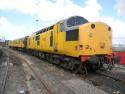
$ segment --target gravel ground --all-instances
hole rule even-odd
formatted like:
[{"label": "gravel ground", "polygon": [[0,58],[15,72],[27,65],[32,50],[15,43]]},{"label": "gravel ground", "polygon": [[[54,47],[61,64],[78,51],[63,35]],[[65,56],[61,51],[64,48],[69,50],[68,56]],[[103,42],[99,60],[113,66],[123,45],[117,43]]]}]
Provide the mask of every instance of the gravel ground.
[{"label": "gravel ground", "polygon": [[[95,74],[90,74],[86,79],[82,79],[78,77],[78,75],[71,74],[70,72],[67,72],[62,69],[60,69],[53,65],[35,58],[35,57],[30,56],[30,57],[24,56],[30,61],[28,62],[32,62],[32,65],[37,68],[39,68],[38,73],[39,71],[41,76],[42,74],[42,76],[45,80],[49,78],[50,79],[46,81],[48,82],[52,80],[53,81],[49,83],[51,83],[55,81],[55,89],[59,90],[60,93],[60,90],[58,84],[56,88],[56,85],[57,84],[60,83],[69,88],[77,94],[97,94],[95,93],[100,94],[103,92],[100,92],[102,90],[103,90],[108,93],[111,94],[124,94],[125,90],[125,84],[122,82],[116,81],[108,77],[103,76]],[[111,72],[112,75],[115,75],[123,79],[125,78],[125,67],[121,65],[115,65],[114,69]],[[65,89],[63,90],[61,84],[60,87],[63,92]],[[91,84],[89,84],[85,82],[89,82]],[[56,91],[57,93],[58,94],[58,91]],[[99,91],[98,89],[100,89],[100,91]],[[94,88],[93,86],[94,84]],[[98,88],[95,88],[96,87]]]},{"label": "gravel ground", "polygon": [[[46,93],[41,93],[40,89],[39,88],[39,82],[33,78],[32,74],[27,71],[28,70],[20,59],[18,58],[12,53],[6,51],[10,56],[10,65],[9,69],[8,78],[6,83],[5,92],[4,94],[19,94],[20,91],[25,91],[25,94],[48,94]],[[0,61],[3,61],[2,58]]]},{"label": "gravel ground", "polygon": [[[20,55],[18,53],[20,52],[16,52],[14,51],[15,54],[20,56],[25,59],[35,70],[35,72],[36,70],[39,76],[40,74],[41,79],[43,79],[45,83],[50,87],[48,88],[52,90],[54,94],[107,94],[107,93],[97,88],[91,84],[90,84],[86,82],[80,77],[79,77],[76,75],[69,72],[62,70],[64,69],[59,69],[59,68],[53,65],[48,63],[45,61],[39,59],[35,57],[31,56],[21,53]],[[43,94],[41,93],[36,93],[39,94]]]},{"label": "gravel ground", "polygon": [[9,68],[8,77],[6,84],[5,91],[5,93],[3,94],[19,94],[19,91],[22,90],[27,90],[27,87],[25,83],[25,73],[22,67],[21,62],[17,59],[12,56],[14,55],[10,55],[10,53],[7,54],[10,56],[9,62],[10,64]]},{"label": "gravel ground", "polygon": [[94,86],[105,91],[109,93],[110,94],[125,94],[125,84],[122,82],[116,81],[108,77],[96,75],[91,78],[86,79],[88,80],[92,80],[89,82],[93,84],[94,85],[96,85]]},{"label": "gravel ground", "polygon": [[[30,56],[24,53],[13,51],[9,49],[10,52],[15,54],[15,55],[20,57],[26,60],[34,69],[40,76],[49,87],[53,92],[55,94],[125,94],[125,85],[123,82],[119,82],[107,77],[92,73],[90,74],[85,78],[81,76],[74,74],[56,66],[48,63],[47,61],[41,60],[33,56]],[[47,92],[44,86],[41,86],[37,79],[36,80],[35,76],[24,62],[20,60],[17,61],[21,61],[21,64],[18,64],[16,66],[18,71],[17,71],[18,76],[20,76],[25,79],[22,79],[25,85],[26,89],[27,90],[31,93],[29,94],[47,94]],[[123,78],[125,77],[125,67],[121,65],[116,65],[114,69],[113,69],[111,73],[115,73],[115,75],[117,74]],[[21,72],[22,74],[19,74],[19,73],[21,69],[24,72]],[[22,87],[23,85],[19,86],[17,87]],[[14,63],[13,66],[15,66],[16,65]],[[20,66],[20,70],[18,68]],[[43,88],[41,91],[41,87]],[[12,94],[16,94],[17,93],[13,93]],[[16,58],[15,56],[12,57]],[[9,93],[7,94],[11,94],[11,93]],[[12,72],[11,75],[13,74]],[[21,80],[20,82],[22,83]],[[17,79],[19,79],[18,77]],[[17,66],[18,65],[18,67]]]}]

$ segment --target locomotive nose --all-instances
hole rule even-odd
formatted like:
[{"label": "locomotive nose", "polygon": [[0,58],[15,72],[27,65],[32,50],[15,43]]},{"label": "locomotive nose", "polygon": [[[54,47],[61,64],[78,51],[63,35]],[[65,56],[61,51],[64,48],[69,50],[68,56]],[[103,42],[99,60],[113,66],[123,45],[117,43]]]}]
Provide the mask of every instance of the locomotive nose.
[{"label": "locomotive nose", "polygon": [[111,46],[112,48],[112,34],[111,29],[107,24],[100,22],[92,22],[94,23],[89,23],[85,25],[81,25],[80,27],[80,31],[79,38],[80,45],[83,45],[82,50],[83,50],[83,54],[81,55],[85,54],[90,55],[94,54],[92,55],[98,54],[96,55],[103,54],[107,54],[111,55],[112,51]]}]

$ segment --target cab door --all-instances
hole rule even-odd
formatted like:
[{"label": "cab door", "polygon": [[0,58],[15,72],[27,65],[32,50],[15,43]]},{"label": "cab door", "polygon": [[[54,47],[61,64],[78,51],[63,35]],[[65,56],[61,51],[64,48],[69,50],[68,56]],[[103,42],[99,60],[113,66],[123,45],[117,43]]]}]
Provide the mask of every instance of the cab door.
[{"label": "cab door", "polygon": [[64,45],[65,37],[65,30],[60,27],[63,27],[64,28],[63,24],[64,26],[64,23],[57,23],[54,28],[54,51],[60,54],[63,54],[64,52],[64,47],[65,43]]},{"label": "cab door", "polygon": [[57,23],[54,27],[54,34],[53,32],[54,39],[53,37],[54,43],[54,47],[53,45],[54,49],[54,52],[58,52],[58,35],[59,29],[58,31],[59,25]]}]

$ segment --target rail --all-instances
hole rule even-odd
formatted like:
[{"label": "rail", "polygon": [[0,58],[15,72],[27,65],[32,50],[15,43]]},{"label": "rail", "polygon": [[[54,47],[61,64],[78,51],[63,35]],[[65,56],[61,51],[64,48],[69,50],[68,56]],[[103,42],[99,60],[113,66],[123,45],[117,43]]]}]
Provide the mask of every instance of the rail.
[{"label": "rail", "polygon": [[101,72],[96,72],[97,74],[105,76],[110,78],[116,81],[123,82],[125,83],[125,79],[120,78],[120,77],[110,73],[109,75],[109,73]]},{"label": "rail", "polygon": [[9,57],[6,53],[7,56],[6,56],[2,58],[7,58],[6,62],[6,66],[4,66],[3,69],[1,65],[2,72],[1,70],[2,73],[1,74],[1,81],[0,94],[4,94],[6,83],[8,75],[9,65],[9,60],[10,62]]},{"label": "rail", "polygon": [[[23,57],[19,57],[26,63],[24,64],[28,64],[27,65],[33,73],[37,79],[38,79],[41,84],[42,85],[45,87],[48,93],[49,94],[54,94],[54,93],[49,87],[47,84],[38,74],[32,67],[28,62],[27,60],[23,59]],[[42,90],[43,88],[41,85]]]}]

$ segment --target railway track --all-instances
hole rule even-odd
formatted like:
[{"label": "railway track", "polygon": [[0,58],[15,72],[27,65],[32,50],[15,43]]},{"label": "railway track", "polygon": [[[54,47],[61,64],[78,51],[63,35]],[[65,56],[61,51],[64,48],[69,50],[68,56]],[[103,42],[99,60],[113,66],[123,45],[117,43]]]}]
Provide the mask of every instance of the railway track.
[{"label": "railway track", "polygon": [[[125,79],[124,79],[118,75],[116,74],[112,74],[110,71],[109,73],[103,72],[96,72],[94,76],[93,74],[93,78],[92,75],[90,80],[89,77],[85,75],[79,74],[77,75],[80,77],[84,79],[85,81],[85,79],[91,82],[94,86],[97,86],[102,87],[100,86],[104,87],[103,86],[106,88],[105,91],[110,93],[115,94],[117,93],[118,94],[125,94],[123,93],[125,90],[120,88],[123,86],[124,89],[125,85],[122,85],[125,83]],[[49,93],[49,94],[53,94],[55,93],[51,91],[51,88],[50,90],[48,86],[44,81],[43,79],[42,81],[39,76],[39,80],[41,80],[41,85],[42,84],[44,84],[44,85],[47,89]],[[31,65],[26,61],[27,64],[36,75],[37,77],[37,73],[35,73],[35,72],[32,67],[33,66],[29,66]],[[111,80],[112,82],[110,84],[108,84]],[[113,81],[115,83],[117,84],[112,84]],[[67,70],[67,71],[73,73],[69,70]],[[94,79],[94,77],[97,77],[97,79]],[[100,78],[101,76],[101,80],[99,81],[98,81]],[[102,83],[103,81],[107,83]],[[121,93],[118,93],[116,92],[118,91]],[[109,78],[111,79],[106,79]],[[62,67],[61,69],[63,69]],[[91,76],[91,73],[90,74]]]},{"label": "railway track", "polygon": [[4,53],[5,55],[1,57],[3,59],[0,66],[0,94],[4,94],[6,86],[6,83],[8,75],[9,65],[9,55],[6,53]]},{"label": "railway track", "polygon": [[[77,75],[82,78],[84,79],[82,80],[86,80],[92,83],[93,85],[98,87],[99,88],[100,88],[105,91],[109,93],[110,94],[116,94],[116,93],[112,93],[115,92],[119,91],[121,93],[117,93],[119,94],[124,94],[125,90],[124,87],[125,89],[125,83],[124,85],[125,80],[123,78],[125,77],[120,77],[119,75],[115,74],[115,75],[111,73],[100,72],[96,72],[96,74],[95,72],[92,76],[91,73],[86,76],[79,74]],[[41,78],[37,73],[33,67],[33,66],[29,64],[31,63],[22,57],[18,57],[21,58],[22,58],[22,59],[27,65],[33,73],[37,79],[38,79],[41,84],[41,85],[45,85],[44,86],[46,89],[48,93],[49,94],[54,94],[53,89],[52,91],[48,84],[43,80],[45,79],[41,79]],[[42,88],[40,89],[43,89],[43,87],[41,86]],[[63,69],[62,67],[61,69]]]},{"label": "railway track", "polygon": [[21,58],[30,69],[33,73],[36,79],[40,82],[41,88],[42,91],[43,87],[44,86],[48,93],[49,94],[54,94],[54,93],[49,87],[47,83],[42,79],[41,78],[31,65],[29,64],[27,60],[26,60],[21,57]]},{"label": "railway track", "polygon": [[[124,79],[120,77],[115,74],[115,75],[111,73],[109,74],[110,73],[100,72],[96,72],[95,75],[94,74],[92,78],[92,75],[90,80],[89,77],[85,75],[79,74],[77,75],[79,76],[85,80],[85,79],[91,82],[94,86],[97,86],[102,87],[100,86],[104,87],[103,86],[106,88],[105,91],[110,93],[114,94],[118,93],[116,92],[118,91],[122,92],[117,94],[125,94],[123,93],[124,91],[125,90],[120,88],[123,86],[124,89],[125,86],[125,85],[123,85],[125,81]],[[47,84],[46,86],[46,82],[45,84],[44,80],[42,80],[41,83],[44,84],[47,89],[48,89],[49,93],[49,94],[53,94],[54,92],[51,91],[51,88],[50,90]],[[31,68],[34,72],[37,76],[37,72],[36,74],[35,72],[32,68],[28,62],[25,63],[27,63],[29,67],[31,67]],[[114,82],[115,80],[116,85],[111,83]],[[109,84],[111,85],[107,84],[111,81],[113,81]],[[66,71],[71,72],[72,73],[69,69],[69,71],[68,70]],[[98,80],[101,78],[101,79],[99,82]],[[106,83],[101,83],[104,81]],[[94,77],[97,77],[97,79],[95,78]],[[61,69],[63,69],[62,67]],[[111,79],[108,79],[109,78]]]},{"label": "railway track", "polygon": [[28,68],[30,69],[31,73],[33,73],[33,74],[36,80],[37,78],[38,81],[41,89],[42,91],[44,86],[45,90],[46,88],[47,94],[53,94],[55,93],[51,90],[53,89],[50,89],[48,85],[44,80],[45,79],[42,79],[32,66],[31,67],[30,62],[23,58],[22,56],[16,55],[16,57],[24,63],[25,63]]},{"label": "railway track", "polygon": [[116,74],[112,73],[100,72],[96,72],[97,74],[102,75],[106,77],[108,77],[116,81],[122,82],[125,83],[125,79]]}]

